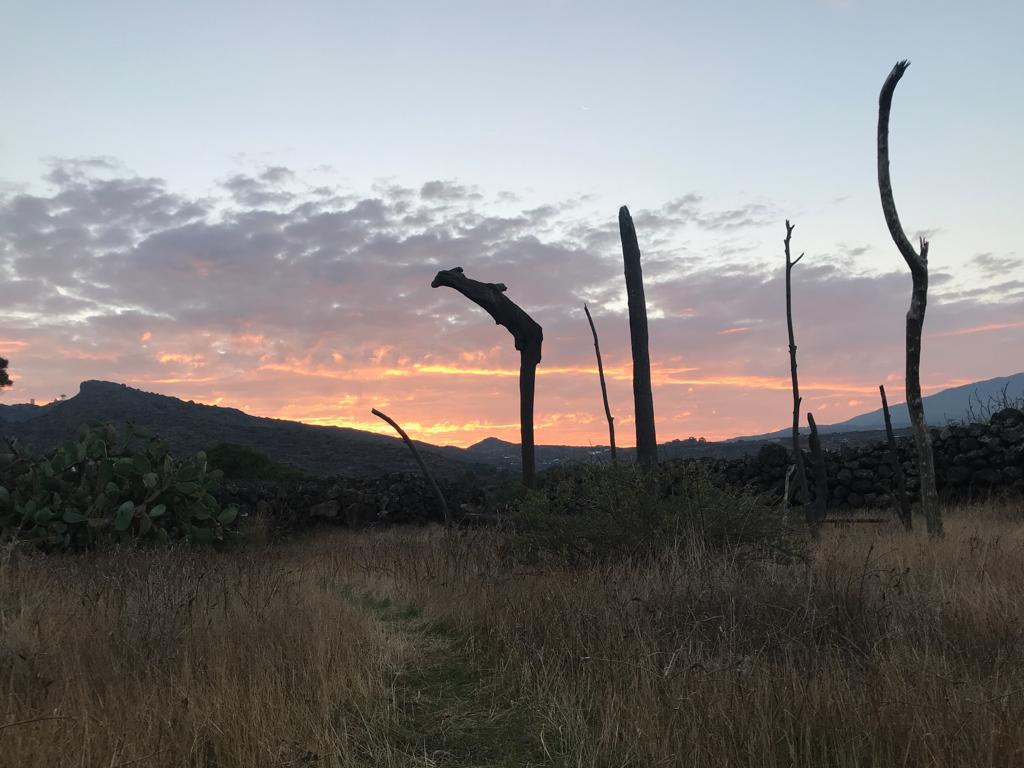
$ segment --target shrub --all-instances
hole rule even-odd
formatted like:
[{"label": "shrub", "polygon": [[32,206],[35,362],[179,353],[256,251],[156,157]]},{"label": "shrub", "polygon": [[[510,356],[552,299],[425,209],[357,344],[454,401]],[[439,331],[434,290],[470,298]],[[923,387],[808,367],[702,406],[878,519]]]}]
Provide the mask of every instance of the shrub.
[{"label": "shrub", "polygon": [[220,443],[207,452],[209,465],[222,471],[227,480],[262,480],[273,481],[310,479],[309,475],[299,469],[273,461],[268,455],[250,447],[229,443]]},{"label": "shrub", "polygon": [[514,533],[509,552],[515,559],[530,562],[553,562],[565,565],[604,564],[625,559],[646,557],[668,546],[684,542],[695,543],[745,559],[802,560],[806,554],[807,537],[803,531],[789,527],[778,511],[761,497],[715,484],[702,467],[660,468],[654,483],[637,464],[613,466],[579,466],[545,473],[537,491],[527,491],[513,513]]},{"label": "shrub", "polygon": [[46,551],[86,549],[103,542],[137,539],[167,541],[184,539],[197,544],[221,543],[233,531],[238,513],[236,506],[222,507],[211,493],[221,478],[221,472],[209,469],[206,455],[202,452],[184,461],[175,460],[161,441],[129,425],[122,438],[112,425],[92,425],[81,429],[77,440],[70,440],[44,457],[33,457],[13,442],[0,447],[0,541],[23,539]]}]

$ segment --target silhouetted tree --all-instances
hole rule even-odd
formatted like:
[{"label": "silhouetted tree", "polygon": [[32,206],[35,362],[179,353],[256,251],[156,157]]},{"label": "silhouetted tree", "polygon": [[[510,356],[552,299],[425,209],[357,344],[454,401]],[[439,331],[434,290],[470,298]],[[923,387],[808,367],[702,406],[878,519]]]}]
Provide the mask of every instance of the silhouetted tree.
[{"label": "silhouetted tree", "polygon": [[506,286],[500,283],[484,283],[466,277],[461,266],[452,269],[439,271],[431,283],[434,288],[444,286],[453,288],[488,312],[497,324],[504,326],[514,337],[515,347],[520,353],[520,415],[523,482],[527,487],[533,487],[535,479],[535,457],[533,420],[536,368],[540,361],[543,336],[542,328],[526,312],[505,296]]},{"label": "silhouetted tree", "polygon": [[912,281],[912,293],[910,306],[906,315],[906,398],[917,454],[921,501],[929,536],[942,537],[943,527],[937,492],[931,439],[925,418],[920,386],[921,342],[927,302],[928,276],[928,242],[924,237],[920,237],[920,253],[916,252],[906,235],[900,222],[894,200],[890,176],[888,140],[889,120],[894,89],[910,64],[905,60],[897,63],[884,82],[879,97],[879,112],[877,132],[877,165],[879,189],[884,217],[892,238],[911,271]]},{"label": "silhouetted tree", "polygon": [[898,448],[892,427],[886,393],[883,385],[879,385],[887,439],[890,464],[894,477],[896,489],[897,507],[902,522],[907,531],[912,530],[912,516],[909,501],[906,492],[905,478],[902,465],[899,459]]},{"label": "silhouetted tree", "polygon": [[441,505],[445,526],[451,526],[451,519],[449,507],[443,493],[421,457],[415,445],[404,430],[392,419],[382,412],[374,408],[371,413],[388,423],[399,435],[409,449],[425,477],[433,489]]},{"label": "silhouetted tree", "polygon": [[627,206],[621,206],[619,213],[620,240],[622,245],[630,327],[633,368],[633,380],[637,457],[640,462],[650,467],[657,466],[657,446],[650,366],[647,314],[641,264],[641,256],[634,224]]},{"label": "silhouetted tree", "polygon": [[[792,312],[791,272],[793,268],[803,257],[803,253],[792,261],[790,248],[792,231],[796,227],[786,220],[786,236],[784,240],[784,250],[786,262],[785,282],[786,294],[786,309],[793,402],[792,429],[792,447],[794,460],[797,496],[800,502],[808,504],[809,497],[805,466],[799,438],[801,397],[799,393],[796,350]],[[806,510],[808,523],[813,523],[813,511],[809,504]]]},{"label": "silhouetted tree", "polygon": [[614,420],[610,410],[605,379],[603,370],[603,366],[597,331],[587,304],[585,302],[584,307],[586,316],[593,336],[603,403],[609,430],[610,448],[610,455],[613,463],[617,461],[614,426]]},{"label": "silhouetted tree", "polygon": [[8,360],[4,358],[0,358],[0,387],[12,386],[12,382],[8,374],[7,368],[9,364]]}]

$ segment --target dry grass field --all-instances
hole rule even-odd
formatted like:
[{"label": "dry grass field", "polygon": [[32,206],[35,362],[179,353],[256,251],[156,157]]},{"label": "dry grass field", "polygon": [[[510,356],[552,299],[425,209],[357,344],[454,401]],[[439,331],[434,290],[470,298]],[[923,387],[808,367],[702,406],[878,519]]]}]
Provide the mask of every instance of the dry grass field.
[{"label": "dry grass field", "polygon": [[667,547],[651,560],[572,568],[515,566],[503,558],[503,535],[485,530],[447,535],[434,527],[354,533],[337,530],[278,545],[247,541],[230,552],[124,551],[73,557],[7,556],[0,567],[0,764],[7,766],[513,766],[1024,766],[1024,511],[1019,504],[949,510],[946,538],[938,543],[884,524],[828,529],[806,562],[779,564],[693,543]]}]

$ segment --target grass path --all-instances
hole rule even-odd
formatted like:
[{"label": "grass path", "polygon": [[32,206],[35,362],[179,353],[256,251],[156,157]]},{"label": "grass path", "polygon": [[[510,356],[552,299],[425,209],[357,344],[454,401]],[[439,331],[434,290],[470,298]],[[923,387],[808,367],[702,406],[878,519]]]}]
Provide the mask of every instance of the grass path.
[{"label": "grass path", "polygon": [[390,632],[403,634],[419,651],[394,682],[396,717],[389,743],[413,765],[442,768],[531,767],[564,765],[556,749],[557,733],[545,732],[543,716],[531,702],[517,692],[515,683],[469,639],[448,626],[426,620],[414,606],[364,594],[354,597],[356,604],[368,612]]}]

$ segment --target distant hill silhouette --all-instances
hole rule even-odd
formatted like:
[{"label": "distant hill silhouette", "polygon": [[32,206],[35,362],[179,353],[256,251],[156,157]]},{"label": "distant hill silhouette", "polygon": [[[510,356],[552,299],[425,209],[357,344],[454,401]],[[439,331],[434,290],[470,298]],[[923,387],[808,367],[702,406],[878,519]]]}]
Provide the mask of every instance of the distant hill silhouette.
[{"label": "distant hill silhouette", "polygon": [[[928,424],[934,426],[970,421],[972,417],[983,419],[989,411],[998,410],[1004,397],[1011,401],[1024,399],[1024,372],[946,389],[922,399]],[[839,423],[828,425],[819,425],[818,430],[823,434],[856,432],[870,430],[884,430],[884,419],[881,407]],[[905,402],[892,403],[903,396],[902,387],[887,387],[893,429],[910,428],[910,419]],[[763,440],[791,434],[791,428],[785,428],[774,432],[753,436],[739,438],[735,440]]]},{"label": "distant hill silhouette", "polygon": [[[24,404],[0,406],[0,435],[13,436],[35,450],[44,451],[54,448],[76,433],[79,426],[90,421],[110,422],[121,425],[128,421],[151,430],[165,440],[174,452],[184,455],[225,443],[249,447],[261,451],[275,461],[318,476],[340,475],[371,476],[393,471],[418,471],[407,449],[398,438],[353,429],[308,425],[290,421],[252,416],[237,409],[206,405],[141,391],[122,384],[100,381],[84,381],[77,396],[42,406]],[[487,467],[476,465],[461,449],[435,446],[417,442],[427,464],[440,476],[457,477],[471,469],[487,471]]]},{"label": "distant hill silhouette", "polygon": [[[296,422],[252,416],[236,409],[199,404],[103,381],[85,381],[75,397],[41,406],[22,404],[0,405],[0,436],[14,436],[39,452],[52,449],[74,434],[80,425],[94,420],[122,424],[129,420],[160,435],[179,455],[209,449],[224,443],[256,449],[280,464],[315,475],[371,476],[394,471],[418,471],[400,439],[348,428],[313,426]],[[490,437],[465,449],[438,446],[416,441],[427,463],[439,476],[458,477],[470,470],[485,476],[495,470],[517,473],[521,462],[519,444]],[[989,407],[989,399],[1024,397],[1024,373],[948,389],[924,399],[929,421],[934,425],[966,419],[972,407],[976,413]],[[771,433],[719,442],[676,440],[659,445],[660,459],[708,457],[731,458],[755,452],[766,443],[788,442],[788,428]],[[825,448],[884,440],[881,409],[836,424],[819,426]],[[608,446],[536,446],[538,470],[569,463],[609,461]],[[903,433],[910,423],[904,403],[891,406],[895,430]],[[621,458],[628,461],[633,459],[633,448],[619,448]]]},{"label": "distant hill silhouette", "polygon": [[4,404],[0,403],[0,422],[19,423],[44,413],[52,404],[40,406],[33,404]]}]

